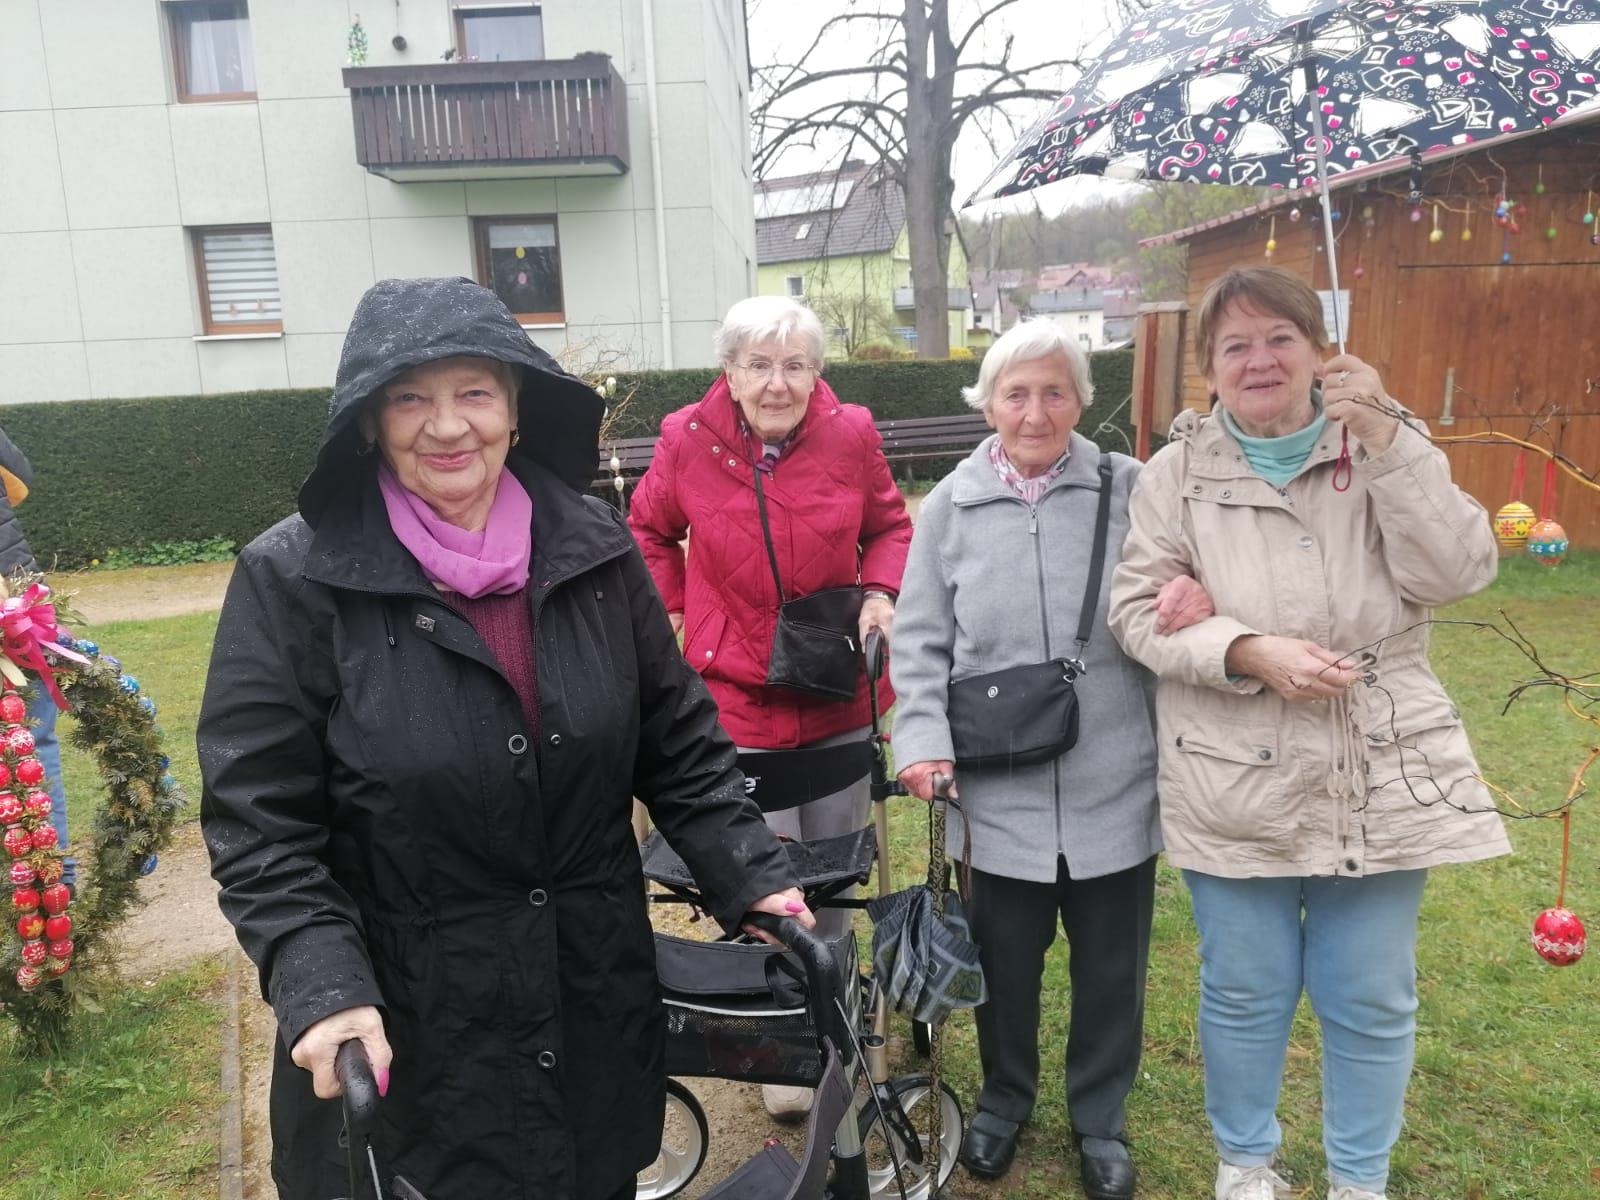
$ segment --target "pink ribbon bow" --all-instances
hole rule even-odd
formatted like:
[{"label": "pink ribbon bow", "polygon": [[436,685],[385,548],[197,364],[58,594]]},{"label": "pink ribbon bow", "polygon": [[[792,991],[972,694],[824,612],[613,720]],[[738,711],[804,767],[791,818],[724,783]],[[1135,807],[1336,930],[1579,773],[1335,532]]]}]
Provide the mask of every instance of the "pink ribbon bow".
[{"label": "pink ribbon bow", "polygon": [[0,650],[18,666],[35,673],[57,707],[65,711],[69,706],[54,678],[51,666],[40,651],[47,650],[53,654],[86,664],[88,659],[57,644],[59,633],[54,606],[48,602],[51,590],[43,583],[33,583],[19,596],[7,598],[0,606]]}]

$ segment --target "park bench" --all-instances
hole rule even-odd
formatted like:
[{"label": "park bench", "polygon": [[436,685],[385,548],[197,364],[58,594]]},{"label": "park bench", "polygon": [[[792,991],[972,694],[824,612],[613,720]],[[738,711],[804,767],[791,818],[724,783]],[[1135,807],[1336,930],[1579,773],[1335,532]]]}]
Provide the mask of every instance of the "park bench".
[{"label": "park bench", "polygon": [[[883,441],[883,451],[891,466],[922,461],[964,456],[991,431],[981,413],[975,412],[947,416],[880,420],[875,425]],[[598,453],[598,473],[592,485],[594,490],[608,496],[616,494],[610,461],[614,454],[619,462],[619,471],[630,488],[651,464],[657,439],[653,437],[612,439],[601,444]]]}]

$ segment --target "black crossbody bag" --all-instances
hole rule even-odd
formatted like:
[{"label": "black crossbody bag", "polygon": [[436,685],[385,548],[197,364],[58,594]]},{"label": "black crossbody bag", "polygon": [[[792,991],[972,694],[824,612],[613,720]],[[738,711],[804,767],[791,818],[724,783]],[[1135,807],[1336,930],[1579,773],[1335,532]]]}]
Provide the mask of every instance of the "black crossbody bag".
[{"label": "black crossbody bag", "polygon": [[[951,681],[948,688],[947,715],[957,766],[986,767],[1031,765],[1050,761],[1075,746],[1079,732],[1079,713],[1074,681],[1086,673],[1083,659],[1098,602],[1109,526],[1112,474],[1109,459],[1103,455],[1099,465],[1100,491],[1086,592],[1076,637],[1075,656],[1001,670]],[[1048,619],[1045,628],[1046,651],[1049,655]]]},{"label": "black crossbody bag", "polygon": [[786,601],[767,515],[761,469],[756,469],[754,481],[764,541],[780,605],[766,681],[770,685],[791,688],[832,700],[847,701],[856,698],[863,663],[858,643],[860,614],[864,598],[861,586],[832,587]]}]

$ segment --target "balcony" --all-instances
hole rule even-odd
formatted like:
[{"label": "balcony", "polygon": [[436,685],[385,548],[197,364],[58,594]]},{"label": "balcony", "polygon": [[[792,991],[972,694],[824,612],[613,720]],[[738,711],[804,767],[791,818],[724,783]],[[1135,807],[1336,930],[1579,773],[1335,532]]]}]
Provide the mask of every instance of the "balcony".
[{"label": "balcony", "polygon": [[357,161],[369,171],[396,182],[621,175],[628,170],[626,89],[607,56],[595,54],[568,60],[429,64],[420,66],[345,68],[342,80],[351,93]]},{"label": "balcony", "polygon": [[[952,287],[947,290],[947,308],[952,311],[963,310],[972,306],[973,301],[970,289]],[[915,309],[914,293],[912,287],[896,287],[893,293],[893,308],[898,311],[910,311]]]}]

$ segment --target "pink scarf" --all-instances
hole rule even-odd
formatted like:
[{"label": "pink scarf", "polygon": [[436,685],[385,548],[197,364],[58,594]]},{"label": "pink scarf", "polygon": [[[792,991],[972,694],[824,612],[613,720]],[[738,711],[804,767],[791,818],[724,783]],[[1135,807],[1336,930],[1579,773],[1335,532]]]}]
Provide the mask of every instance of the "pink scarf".
[{"label": "pink scarf", "polygon": [[400,542],[415,556],[430,581],[473,600],[489,594],[511,594],[525,587],[528,580],[532,546],[532,502],[525,489],[509,470],[503,469],[484,531],[466,531],[443,520],[419,497],[406,489],[386,464],[379,469],[379,483],[391,525]]}]

